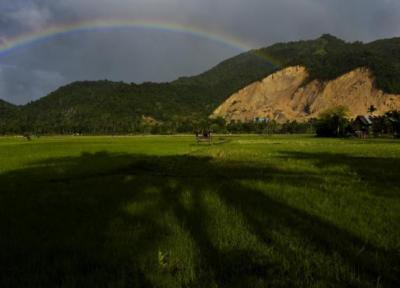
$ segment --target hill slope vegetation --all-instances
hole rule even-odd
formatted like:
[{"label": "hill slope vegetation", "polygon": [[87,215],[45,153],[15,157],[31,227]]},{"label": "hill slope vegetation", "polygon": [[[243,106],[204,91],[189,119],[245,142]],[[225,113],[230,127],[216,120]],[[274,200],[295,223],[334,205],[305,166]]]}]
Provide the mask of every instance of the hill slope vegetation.
[{"label": "hill slope vegetation", "polygon": [[17,115],[18,108],[14,105],[0,99],[0,134],[13,129],[12,125],[16,123],[13,122],[18,118]]},{"label": "hill slope vegetation", "polygon": [[11,112],[15,111],[16,107],[16,106],[12,104],[7,102],[0,99],[0,113],[1,113],[0,115],[4,115]]},{"label": "hill slope vegetation", "polygon": [[76,82],[60,88],[44,98],[21,107],[20,111],[13,122],[21,123],[18,127],[9,122],[9,128],[6,132],[18,133],[25,129],[38,133],[116,133],[145,132],[149,123],[163,123],[172,129],[185,125],[198,119],[205,118],[221,103],[231,94],[243,87],[277,70],[271,63],[255,54],[250,52],[235,57],[224,62],[207,72],[195,77],[182,78],[170,83],[146,83],[140,84],[105,81],[94,81]]},{"label": "hill slope vegetation", "polygon": [[267,48],[260,49],[258,53],[276,63],[283,68],[291,66],[305,66],[310,75],[308,80],[332,80],[344,74],[361,67],[369,68],[376,77],[376,84],[378,88],[389,94],[400,94],[400,52],[400,38],[386,39],[365,44],[361,42],[348,43],[331,35],[327,34],[315,40],[284,43],[276,44]]}]

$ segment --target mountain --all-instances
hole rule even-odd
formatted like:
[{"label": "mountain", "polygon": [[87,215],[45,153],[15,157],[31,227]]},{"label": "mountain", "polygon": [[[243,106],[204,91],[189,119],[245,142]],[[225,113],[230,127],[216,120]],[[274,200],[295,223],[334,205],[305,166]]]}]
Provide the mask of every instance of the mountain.
[{"label": "mountain", "polygon": [[0,99],[0,111],[2,114],[0,114],[0,115],[4,115],[3,114],[3,113],[7,113],[7,112],[15,110],[17,106],[14,105],[5,101]]},{"label": "mountain", "polygon": [[[195,77],[185,77],[169,83],[146,83],[140,84],[105,81],[90,81],[78,82],[62,87],[39,100],[17,108],[13,117],[2,124],[6,132],[17,133],[28,130],[39,133],[118,133],[145,132],[151,129],[165,129],[157,132],[178,132],[189,131],[200,121],[204,121],[214,110],[235,93],[250,84],[264,79],[273,73],[282,69],[295,66],[302,66],[307,72],[300,86],[312,83],[326,83],[360,68],[368,69],[368,74],[374,79],[371,85],[387,94],[400,94],[400,38],[381,40],[366,44],[359,42],[349,43],[330,35],[324,35],[316,40],[280,43],[264,48],[250,51],[227,60],[208,71]],[[381,94],[372,93],[371,98]],[[351,93],[351,97],[359,96]],[[372,79],[368,76],[364,80]]]},{"label": "mountain", "polygon": [[78,82],[62,87],[45,97],[22,107],[20,112],[25,120],[26,126],[30,126],[29,130],[41,133],[113,133],[142,132],[149,123],[167,123],[171,126],[178,126],[197,119],[205,118],[221,103],[231,94],[243,87],[276,71],[275,67],[265,59],[249,51],[223,62],[209,71],[197,76],[182,78],[170,83],[158,83],[128,84],[120,82],[102,81],[92,81]]},{"label": "mountain", "polygon": [[213,117],[224,117],[228,122],[233,121],[249,122],[256,118],[267,118],[283,123],[290,120],[304,121],[311,118],[317,118],[320,113],[335,106],[344,106],[348,108],[349,116],[354,118],[358,115],[367,114],[368,108],[372,105],[377,109],[375,113],[382,114],[391,110],[400,110],[400,95],[388,94],[375,87],[376,80],[370,68],[358,68],[333,80],[318,80],[306,81],[311,77],[304,66],[295,66],[286,68],[248,86],[234,94],[214,111]]},{"label": "mountain", "polygon": [[3,122],[7,119],[14,116],[17,111],[17,106],[7,102],[0,99],[0,122]]}]

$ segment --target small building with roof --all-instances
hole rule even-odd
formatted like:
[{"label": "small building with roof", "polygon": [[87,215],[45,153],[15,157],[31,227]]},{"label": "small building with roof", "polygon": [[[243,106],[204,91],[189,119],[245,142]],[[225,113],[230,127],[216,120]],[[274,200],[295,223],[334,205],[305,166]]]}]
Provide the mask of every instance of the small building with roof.
[{"label": "small building with roof", "polygon": [[270,119],[266,117],[255,117],[253,120],[254,123],[259,124],[265,124],[269,123]]},{"label": "small building with roof", "polygon": [[367,139],[370,134],[372,125],[373,125],[373,116],[369,115],[358,115],[352,124],[352,128],[356,135],[361,138],[365,139],[366,137]]}]

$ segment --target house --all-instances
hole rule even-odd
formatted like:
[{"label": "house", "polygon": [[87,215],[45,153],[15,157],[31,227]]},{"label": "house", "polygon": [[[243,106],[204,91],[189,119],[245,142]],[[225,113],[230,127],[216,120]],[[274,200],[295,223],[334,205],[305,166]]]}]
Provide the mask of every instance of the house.
[{"label": "house", "polygon": [[352,126],[352,128],[356,135],[361,138],[364,139],[368,138],[370,134],[371,128],[373,124],[373,116],[367,115],[360,115],[353,121]]},{"label": "house", "polygon": [[265,124],[269,122],[270,121],[269,118],[265,117],[255,117],[253,120],[254,123],[261,124]]}]

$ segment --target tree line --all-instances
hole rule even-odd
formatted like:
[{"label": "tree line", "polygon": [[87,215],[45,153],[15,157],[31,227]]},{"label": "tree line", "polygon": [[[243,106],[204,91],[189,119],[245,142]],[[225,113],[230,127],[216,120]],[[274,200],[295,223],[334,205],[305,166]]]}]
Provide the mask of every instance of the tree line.
[{"label": "tree line", "polygon": [[[162,135],[181,134],[189,134],[205,130],[220,134],[314,134],[321,137],[348,137],[357,135],[356,127],[354,126],[355,120],[348,117],[346,107],[334,107],[321,113],[318,118],[312,118],[305,122],[301,122],[294,120],[281,123],[272,120],[259,123],[255,121],[248,122],[234,121],[228,122],[222,118],[217,118],[213,119],[206,117],[202,118],[196,117],[187,117],[175,116],[166,121],[161,121],[132,118],[118,119],[120,120],[107,119],[99,123],[92,123],[83,121],[78,124],[71,123],[71,125],[55,121],[50,125],[29,125],[29,119],[14,119],[5,126],[4,122],[0,122],[0,135],[14,134],[15,135],[50,135],[54,134],[73,135],[105,135],[148,134]],[[400,111],[389,111],[383,115],[375,116],[370,112],[372,124],[367,127],[368,131],[365,131],[368,135],[378,137],[386,135],[400,136]],[[22,126],[21,123],[27,123]]]}]

